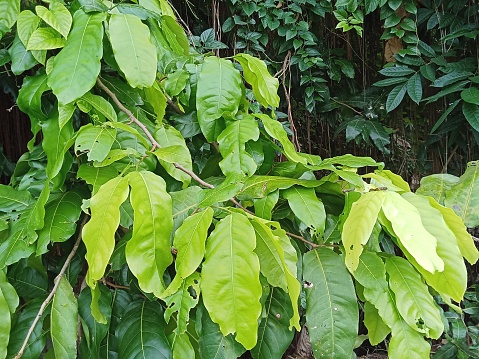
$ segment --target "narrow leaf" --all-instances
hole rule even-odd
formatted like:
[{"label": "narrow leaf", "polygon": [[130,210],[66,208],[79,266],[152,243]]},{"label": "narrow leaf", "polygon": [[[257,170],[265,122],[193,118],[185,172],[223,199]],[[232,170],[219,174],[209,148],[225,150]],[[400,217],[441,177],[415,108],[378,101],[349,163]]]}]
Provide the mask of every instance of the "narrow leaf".
[{"label": "narrow leaf", "polygon": [[380,316],[377,309],[371,303],[367,301],[364,305],[364,324],[368,330],[368,338],[371,345],[375,346],[382,342],[387,336],[391,332],[390,328],[386,325]]},{"label": "narrow leaf", "polygon": [[410,77],[407,83],[407,92],[410,98],[418,105],[422,98],[422,88],[421,77],[418,72],[414,74],[414,75]]},{"label": "narrow leaf", "polygon": [[388,95],[386,102],[386,112],[390,112],[397,108],[402,101],[407,90],[407,84],[400,84],[392,89]]}]

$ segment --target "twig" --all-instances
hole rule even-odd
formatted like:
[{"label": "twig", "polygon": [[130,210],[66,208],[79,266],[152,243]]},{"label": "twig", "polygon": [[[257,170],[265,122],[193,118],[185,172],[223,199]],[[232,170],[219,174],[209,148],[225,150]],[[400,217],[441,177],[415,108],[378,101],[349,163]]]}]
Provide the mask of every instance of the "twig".
[{"label": "twig", "polygon": [[[287,111],[288,119],[293,136],[292,137],[292,141],[295,147],[296,151],[298,151],[300,147],[298,140],[297,131],[293,119],[292,112],[292,108],[290,95],[291,89],[291,72],[290,67],[291,53],[289,50],[284,60],[282,70],[281,69],[282,75],[282,84],[286,98],[286,100],[288,107]],[[289,78],[288,87],[286,87],[286,70],[289,69]]]},{"label": "twig", "polygon": [[127,286],[119,285],[113,283],[106,280],[104,282],[105,286],[106,285],[113,288],[118,289],[123,289],[128,290],[131,289]]},{"label": "twig", "polygon": [[363,116],[363,113],[357,110],[351,106],[347,104],[340,101],[336,100],[332,97],[330,99],[334,102],[335,102],[350,109],[357,114],[361,116]]},{"label": "twig", "polygon": [[54,296],[57,291],[61,279],[65,273],[77,250],[81,241],[82,237],[82,229],[87,220],[87,216],[85,216],[82,221],[80,225],[79,232],[77,239],[71,251],[59,273],[54,281],[54,286],[52,290],[48,296],[42,304],[39,310],[37,315],[31,325],[28,331],[24,341],[20,349],[16,355],[13,359],[20,359],[24,353],[25,350],[28,344],[28,340],[29,340],[38,322],[42,316],[46,308]]}]

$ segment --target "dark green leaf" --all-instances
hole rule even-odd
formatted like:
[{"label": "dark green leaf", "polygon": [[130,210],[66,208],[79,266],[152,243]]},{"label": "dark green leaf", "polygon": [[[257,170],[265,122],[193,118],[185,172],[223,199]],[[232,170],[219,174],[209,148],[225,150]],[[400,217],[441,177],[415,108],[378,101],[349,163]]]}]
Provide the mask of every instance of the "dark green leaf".
[{"label": "dark green leaf", "polygon": [[417,104],[421,101],[422,95],[422,87],[421,78],[419,74],[420,73],[416,73],[408,80],[407,85],[407,92],[410,98]]},{"label": "dark green leaf", "polygon": [[402,101],[406,92],[407,88],[406,84],[402,85],[399,85],[393,88],[389,94],[386,101],[386,112],[390,112],[397,108]]},{"label": "dark green leaf", "polygon": [[470,125],[474,130],[479,131],[479,105],[474,104],[465,102],[462,106],[462,110],[464,115],[466,119]]},{"label": "dark green leaf", "polygon": [[479,105],[479,89],[478,89],[475,87],[471,87],[467,89],[466,89],[461,92],[461,98],[466,102],[472,104]]}]

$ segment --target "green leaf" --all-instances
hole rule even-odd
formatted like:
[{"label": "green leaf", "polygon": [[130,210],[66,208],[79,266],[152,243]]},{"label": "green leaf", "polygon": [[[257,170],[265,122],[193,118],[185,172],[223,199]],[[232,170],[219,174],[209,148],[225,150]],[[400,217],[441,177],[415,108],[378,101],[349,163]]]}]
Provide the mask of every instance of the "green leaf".
[{"label": "green leaf", "polygon": [[2,15],[0,19],[0,40],[3,36],[3,35],[11,29],[17,20],[18,16],[20,12],[20,0],[8,0],[0,2],[0,12]]},{"label": "green leaf", "polygon": [[457,244],[463,257],[471,264],[475,264],[479,258],[479,253],[472,238],[464,224],[461,218],[450,208],[442,206],[438,203],[437,203],[435,199],[428,197],[429,203],[432,207],[440,211],[448,227],[453,233],[457,240]]},{"label": "green leaf", "polygon": [[442,334],[444,330],[440,312],[428,290],[428,287],[424,284],[420,275],[409,262],[402,258],[398,257],[390,257],[386,259],[386,270],[389,276],[389,283],[392,290],[395,294],[396,298],[401,298],[396,303],[399,312],[406,322],[414,329],[419,332],[424,333],[427,337],[438,339]]},{"label": "green leaf", "polygon": [[242,82],[240,73],[234,67],[230,61],[212,56],[206,58],[202,66],[197,84],[196,101],[197,111],[199,124],[203,134],[209,142],[215,141],[224,128],[224,122],[221,118],[229,119],[234,118],[238,110],[242,96]]},{"label": "green leaf", "polygon": [[251,115],[240,120],[234,121],[223,130],[217,139],[220,152],[224,159],[219,164],[225,176],[234,175],[241,177],[245,175],[250,176],[256,172],[257,165],[253,158],[245,149],[245,143],[251,140],[256,141],[259,137],[259,133],[258,124]]},{"label": "green leaf", "polygon": [[375,346],[382,342],[387,336],[391,332],[390,328],[386,325],[380,316],[377,309],[370,302],[366,301],[364,305],[364,324],[368,330],[368,338],[371,345]]},{"label": "green leaf", "polygon": [[72,23],[72,17],[65,5],[60,2],[51,2],[49,8],[49,10],[42,6],[36,6],[35,10],[38,16],[49,25],[58,32],[66,39],[68,36]]},{"label": "green leaf", "polygon": [[375,225],[380,211],[386,197],[386,192],[382,191],[374,191],[363,194],[357,201],[352,204],[351,210],[343,225],[342,240],[345,250],[346,255],[345,260],[346,266],[352,274],[358,266],[360,257],[364,247],[368,241]]},{"label": "green leaf", "polygon": [[34,67],[38,63],[37,61],[30,51],[27,51],[17,34],[11,46],[8,50],[11,60],[11,69],[14,75],[19,75],[28,70]]},{"label": "green leaf", "polygon": [[65,39],[61,38],[59,33],[55,30],[51,28],[37,28],[31,35],[27,44],[26,48],[28,51],[37,50],[48,50],[60,48],[64,47],[66,42]]},{"label": "green leaf", "polygon": [[117,115],[113,107],[107,100],[100,96],[91,94],[92,93],[88,92],[80,98],[88,103],[99,112],[109,120],[115,122],[117,121]]},{"label": "green leaf", "polygon": [[453,209],[456,214],[461,217],[467,227],[472,228],[479,226],[479,193],[477,190],[479,183],[479,166],[473,162],[467,165],[466,170],[457,183],[451,185],[451,186],[446,192],[446,197],[444,201],[445,206]]},{"label": "green leaf", "polygon": [[45,217],[44,226],[38,233],[38,237],[36,253],[39,255],[47,252],[47,245],[51,243],[64,242],[74,235],[76,230],[77,225],[76,225],[81,213],[82,196],[77,192],[69,191],[62,194],[61,196],[50,202],[45,207]]},{"label": "green leaf", "polygon": [[422,359],[430,357],[430,351],[431,347],[429,343],[423,339],[422,335],[414,330],[404,322],[400,321],[393,330],[390,342],[388,348],[388,358],[395,359],[407,358],[414,359]]},{"label": "green leaf", "polygon": [[19,15],[17,21],[17,33],[21,41],[26,48],[30,37],[33,32],[37,29],[41,19],[37,16],[30,10],[23,10]]},{"label": "green leaf", "polygon": [[434,174],[422,178],[420,182],[420,187],[417,189],[416,194],[433,197],[439,203],[443,204],[445,199],[446,193],[453,185],[459,181],[459,177],[453,175],[447,174]]},{"label": "green leaf", "polygon": [[328,357],[351,358],[357,333],[357,328],[359,320],[356,295],[352,280],[341,258],[331,250],[323,248],[319,248],[305,254],[303,258],[303,278],[305,282],[306,302],[306,321],[315,358]]},{"label": "green leaf", "polygon": [[470,125],[474,130],[479,131],[479,106],[477,105],[465,102],[462,106],[462,110],[464,115],[466,119]]},{"label": "green leaf", "polygon": [[[189,175],[175,167],[175,163],[178,163],[188,170],[193,171],[191,155],[184,138],[178,130],[171,126],[166,126],[166,125],[159,128],[155,133],[155,138],[162,147],[154,152],[160,163],[171,176],[179,181],[183,182],[183,187],[186,188],[191,181],[191,177]],[[172,148],[174,151],[170,152]]]},{"label": "green leaf", "polygon": [[165,334],[165,329],[166,325],[163,319],[163,313],[162,308],[159,302],[151,302],[142,300],[133,302],[128,306],[116,330],[116,335],[119,345],[119,357],[127,359],[141,358],[172,359],[172,352]]},{"label": "green leaf", "polygon": [[53,61],[53,68],[48,77],[48,84],[51,88],[61,104],[67,104],[81,97],[94,86],[100,71],[100,62],[103,52],[102,44],[103,36],[103,28],[102,24],[106,17],[106,13],[85,14],[81,9],[75,12],[73,21],[74,25],[65,46],[55,57]]},{"label": "green leaf", "polygon": [[479,89],[478,89],[475,87],[471,87],[467,89],[466,89],[461,92],[461,97],[465,102],[477,105],[479,105]]},{"label": "green leaf", "polygon": [[47,76],[43,71],[39,71],[33,76],[29,76],[25,77],[23,84],[19,92],[17,100],[17,105],[22,112],[27,113],[32,118],[40,120],[47,120],[47,115],[43,112],[42,99],[43,93],[49,89],[47,82]]},{"label": "green leaf", "polygon": [[418,105],[422,98],[422,88],[421,77],[418,72],[414,74],[414,75],[410,77],[407,83],[407,92],[410,98]]},{"label": "green leaf", "polygon": [[291,161],[304,164],[308,164],[306,158],[297,153],[285,130],[280,122],[276,120],[271,119],[268,115],[264,114],[255,114],[255,116],[261,120],[264,126],[267,133],[272,137],[280,142],[283,148],[284,153],[287,158]]},{"label": "green leaf", "polygon": [[151,87],[156,78],[157,66],[157,60],[156,49],[151,41],[149,28],[136,16],[128,14],[112,14],[109,23],[109,35],[115,58],[128,83],[133,87]]},{"label": "green leaf", "polygon": [[431,86],[436,87],[444,87],[451,84],[458,82],[467,78],[472,75],[472,73],[463,71],[454,71],[447,74],[436,79],[431,85]]},{"label": "green leaf", "polygon": [[243,184],[242,182],[236,180],[235,176],[227,178],[219,185],[212,189],[207,189],[202,191],[199,196],[200,201],[199,206],[201,208],[210,206],[216,203],[224,202],[229,200],[233,198],[237,194],[241,188]]},{"label": "green leaf", "polygon": [[383,69],[378,72],[382,74],[382,75],[392,77],[400,77],[409,75],[414,73],[416,72],[412,69],[406,66],[394,66],[392,67],[388,67]]},{"label": "green leaf", "polygon": [[75,357],[77,352],[76,345],[78,326],[78,309],[77,300],[70,285],[65,277],[61,277],[57,291],[54,296],[51,313],[51,324],[50,328],[55,357],[60,359],[65,358],[71,358]]},{"label": "green leaf", "polygon": [[387,219],[391,222],[393,233],[407,250],[425,270],[431,273],[444,271],[444,261],[436,254],[437,239],[432,235],[426,229],[421,221],[421,216],[418,209],[398,194],[396,193],[387,191],[382,207],[382,211]]},{"label": "green leaf", "polygon": [[270,106],[273,108],[279,107],[280,98],[277,94],[279,84],[279,80],[270,75],[265,63],[260,59],[244,53],[241,53],[234,56],[234,59],[240,63],[243,69],[243,74],[245,79],[251,86],[255,97],[262,106],[266,107]]},{"label": "green leaf", "polygon": [[274,207],[277,203],[279,198],[279,191],[275,191],[270,194],[262,198],[255,200],[254,203],[255,215],[259,217],[267,220],[271,220],[272,215],[272,211]]},{"label": "green leaf", "polygon": [[325,227],[326,215],[325,209],[323,203],[317,197],[314,189],[305,188],[303,187],[294,186],[283,191],[282,194],[283,198],[287,200],[290,207],[293,212],[298,219],[309,227],[313,229],[314,233],[321,236],[324,232]]},{"label": "green leaf", "polygon": [[128,242],[125,249],[126,257],[130,270],[138,279],[140,288],[147,293],[153,293],[158,297],[164,290],[163,274],[167,267],[172,263],[173,259],[171,252],[170,237],[173,225],[171,198],[166,190],[166,185],[163,179],[151,172],[145,171],[141,172],[131,172],[128,176],[128,181],[131,188],[130,200],[134,211],[133,236]]},{"label": "green leaf", "polygon": [[261,313],[261,305],[259,301],[262,289],[259,279],[260,266],[258,258],[254,252],[256,241],[254,229],[245,216],[238,213],[232,213],[219,222],[207,241],[205,261],[202,268],[202,279],[201,286],[204,303],[213,321],[219,324],[223,336],[232,333],[236,333],[236,340],[247,349],[253,348],[256,344],[257,338],[258,318]]},{"label": "green leaf", "polygon": [[183,69],[169,74],[165,82],[165,90],[167,94],[171,97],[178,96],[185,88],[190,77],[188,72]]},{"label": "green leaf", "polygon": [[4,268],[4,267],[16,262],[23,258],[26,258],[32,254],[35,250],[35,246],[33,246],[24,239],[27,235],[27,229],[26,224],[27,218],[23,217],[12,225],[10,229],[10,233],[6,240],[0,243],[0,269]]},{"label": "green leaf", "polygon": [[102,278],[112,253],[114,249],[115,241],[114,237],[120,220],[120,212],[119,207],[125,201],[128,196],[128,179],[124,177],[116,177],[105,183],[90,200],[91,220],[83,227],[82,238],[87,250],[86,257],[89,266],[87,276],[87,283],[91,288],[95,288],[96,281]]},{"label": "green leaf", "polygon": [[118,175],[118,171],[112,167],[100,167],[102,168],[95,167],[85,164],[81,164],[78,170],[77,174],[77,178],[85,180],[89,184],[93,186],[92,194],[95,194],[101,186]]},{"label": "green leaf", "polygon": [[290,300],[287,294],[282,290],[278,288],[271,288],[264,307],[264,310],[258,331],[258,337],[261,338],[255,347],[251,350],[251,354],[254,359],[272,359],[281,358],[293,339],[294,335],[294,331],[288,329],[289,319],[293,314],[289,305]]},{"label": "green leaf", "polygon": [[72,103],[64,105],[58,104],[58,109],[59,115],[58,122],[59,128],[60,130],[69,122],[73,115],[76,109],[76,106]]},{"label": "green leaf", "polygon": [[298,300],[300,293],[300,286],[296,277],[297,267],[296,269],[297,255],[294,248],[283,230],[279,229],[279,224],[271,221],[272,226],[277,226],[277,229],[273,231],[267,224],[257,218],[253,218],[251,222],[256,234],[256,245],[255,252],[260,259],[260,268],[261,272],[267,279],[271,285],[282,288],[289,296],[293,311],[289,321],[289,327],[290,331],[294,326],[299,332],[300,328],[299,321]]},{"label": "green leaf", "polygon": [[19,298],[15,289],[8,281],[4,271],[0,270],[0,289],[5,300],[8,306],[10,313],[14,314],[19,304]]},{"label": "green leaf", "polygon": [[407,84],[402,84],[393,88],[388,95],[386,102],[386,112],[390,112],[397,108],[403,99],[405,94],[407,90]]},{"label": "green leaf", "polygon": [[405,77],[395,77],[393,78],[389,78],[378,81],[373,84],[373,86],[382,87],[386,87],[388,86],[400,84],[405,82],[409,80]]},{"label": "green leaf", "polygon": [[77,156],[83,153],[87,153],[87,157],[89,161],[96,161],[101,162],[106,158],[115,140],[117,130],[114,128],[100,126],[96,126],[89,124],[82,127],[78,131],[74,149]]},{"label": "green leaf", "polygon": [[6,358],[7,354],[7,348],[9,341],[11,325],[11,316],[9,306],[4,294],[1,285],[0,288],[0,358]]},{"label": "green leaf", "polygon": [[4,212],[9,213],[13,211],[19,212],[26,208],[34,202],[33,198],[31,194],[26,190],[19,190],[7,185],[0,185],[0,212]]}]

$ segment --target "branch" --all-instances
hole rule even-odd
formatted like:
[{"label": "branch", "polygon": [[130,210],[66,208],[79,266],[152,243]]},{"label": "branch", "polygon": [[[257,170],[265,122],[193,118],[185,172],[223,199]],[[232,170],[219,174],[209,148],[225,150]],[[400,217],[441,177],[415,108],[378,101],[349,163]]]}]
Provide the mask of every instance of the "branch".
[{"label": "branch", "polygon": [[25,339],[20,349],[16,355],[13,359],[20,359],[24,353],[25,350],[28,344],[28,340],[29,340],[38,322],[42,316],[46,308],[54,296],[57,291],[61,279],[64,275],[78,248],[80,244],[82,237],[82,229],[87,220],[87,216],[85,216],[80,225],[79,233],[76,241],[71,251],[59,273],[54,280],[54,286],[52,290],[48,296],[42,304],[37,315],[31,325],[28,331]]}]

